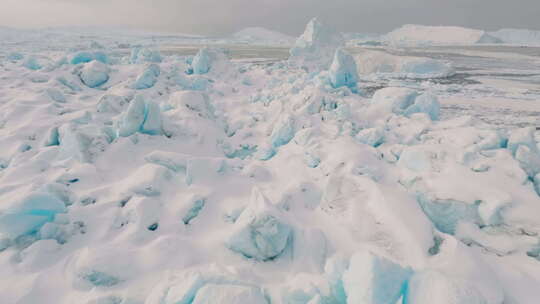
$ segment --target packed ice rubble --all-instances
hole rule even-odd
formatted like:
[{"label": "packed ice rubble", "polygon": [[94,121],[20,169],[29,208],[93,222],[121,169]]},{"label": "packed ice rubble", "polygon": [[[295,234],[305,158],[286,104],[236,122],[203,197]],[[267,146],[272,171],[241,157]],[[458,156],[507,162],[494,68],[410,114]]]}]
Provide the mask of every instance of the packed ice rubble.
[{"label": "packed ice rubble", "polygon": [[[540,293],[537,287],[540,282],[540,160],[539,133],[533,128],[504,129],[489,125],[467,116],[442,121],[439,97],[431,91],[392,86],[377,90],[370,98],[359,87],[363,79],[357,74],[370,61],[346,53],[339,36],[314,19],[291,51],[291,60],[265,65],[230,61],[223,49],[203,48],[194,56],[164,56],[153,47],[136,47],[119,55],[102,49],[107,60],[97,59],[95,46],[69,53],[16,51],[23,55],[3,58],[0,83],[0,256],[0,293],[5,303],[162,304],[243,303],[326,304],[466,303],[477,304],[536,303]],[[33,57],[41,68],[33,69],[23,60]],[[43,81],[26,81],[39,75]]]}]

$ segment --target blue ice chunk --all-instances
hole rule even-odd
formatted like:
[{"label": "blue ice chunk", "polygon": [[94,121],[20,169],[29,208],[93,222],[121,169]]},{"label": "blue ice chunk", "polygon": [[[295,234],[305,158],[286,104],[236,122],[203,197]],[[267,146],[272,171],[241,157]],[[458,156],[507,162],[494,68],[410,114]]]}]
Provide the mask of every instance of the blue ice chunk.
[{"label": "blue ice chunk", "polygon": [[154,135],[158,135],[162,134],[162,129],[161,110],[158,104],[151,101],[147,101],[145,107],[145,115],[143,124],[141,125],[140,132],[145,134]]},{"label": "blue ice chunk", "polygon": [[334,88],[344,87],[344,86],[354,90],[356,89],[358,80],[357,68],[356,63],[353,57],[347,52],[341,48],[336,50],[333,62],[330,68],[329,73],[331,83]]},{"label": "blue ice chunk", "polygon": [[158,135],[162,134],[161,108],[157,104],[151,101],[145,101],[141,95],[137,95],[130,104],[127,110],[123,115],[122,119],[119,124],[118,134],[123,137],[127,137],[138,132],[151,135]]},{"label": "blue ice chunk", "polygon": [[280,117],[273,129],[270,139],[272,146],[276,148],[288,144],[292,140],[295,134],[295,129],[294,124],[295,122],[293,117],[288,115]]},{"label": "blue ice chunk", "polygon": [[29,56],[31,57],[27,57],[27,59],[23,62],[23,66],[31,70],[39,70],[43,67],[42,66],[34,56]]},{"label": "blue ice chunk", "polygon": [[42,193],[38,192],[27,196],[13,207],[5,211],[0,217],[0,233],[8,237],[13,239],[26,234],[30,234],[35,232],[46,223],[54,220],[56,214],[66,212],[66,207],[64,203],[54,196],[47,193]]},{"label": "blue ice chunk", "polygon": [[508,140],[507,145],[508,149],[512,152],[512,155],[515,155],[519,145],[523,145],[529,148],[530,151],[535,152],[538,150],[534,136],[535,128],[533,127],[527,127],[525,128],[521,128],[513,130],[510,134]]},{"label": "blue ice chunk", "polygon": [[211,63],[212,57],[208,48],[203,48],[199,50],[199,51],[193,59],[191,67],[192,67],[193,73],[194,74],[199,74],[199,75],[208,73],[210,71],[211,67]]},{"label": "blue ice chunk", "polygon": [[84,66],[80,72],[80,78],[83,83],[87,86],[91,88],[95,88],[101,86],[109,80],[109,68],[104,64],[95,60],[88,63],[84,64]]},{"label": "blue ice chunk", "polygon": [[235,223],[232,234],[227,241],[227,247],[233,251],[243,255],[247,258],[251,258],[260,261],[268,261],[278,258],[285,250],[289,242],[292,235],[292,230],[289,226],[279,219],[279,212],[267,200],[258,189],[254,189],[251,198],[250,204],[242,213]]},{"label": "blue ice chunk", "polygon": [[314,168],[318,167],[321,161],[319,157],[317,157],[312,154],[308,152],[306,153],[305,154],[305,159],[306,163],[310,168]]},{"label": "blue ice chunk", "polygon": [[130,62],[134,64],[148,62],[159,63],[162,61],[162,57],[159,51],[157,50],[153,50],[145,48],[134,48],[131,53],[130,60]]},{"label": "blue ice chunk", "polygon": [[424,194],[417,194],[417,200],[426,216],[430,219],[436,228],[440,231],[449,234],[454,234],[457,226],[460,222],[467,222],[474,223],[479,225],[483,224],[478,211],[478,203],[471,204],[450,199],[430,199]]},{"label": "blue ice chunk", "polygon": [[108,57],[106,53],[99,51],[97,51],[93,53],[95,61],[99,61],[103,63],[108,65],[109,61]]},{"label": "blue ice chunk", "polygon": [[403,267],[383,257],[374,254],[368,251],[361,251],[354,254],[351,259],[349,267],[343,275],[343,282],[347,298],[347,303],[392,304],[396,304],[406,291],[407,286],[407,282],[413,273],[412,269]]},{"label": "blue ice chunk", "polygon": [[265,146],[259,147],[258,152],[258,159],[261,160],[265,161],[269,160],[274,157],[277,153],[276,149],[269,145],[267,146]]},{"label": "blue ice chunk", "polygon": [[429,115],[432,120],[439,120],[440,106],[439,101],[435,95],[428,93],[424,93],[417,97],[412,105],[407,108],[404,113],[407,117],[415,113],[425,113]]},{"label": "blue ice chunk", "polygon": [[17,52],[12,52],[7,55],[7,59],[11,61],[18,61],[23,59],[24,57],[25,56],[21,53]]},{"label": "blue ice chunk", "polygon": [[59,131],[58,127],[54,127],[50,129],[49,134],[44,143],[45,146],[56,146],[60,145],[59,136]]},{"label": "blue ice chunk", "polygon": [[132,135],[138,132],[145,120],[146,111],[146,107],[144,99],[142,96],[138,95],[130,104],[120,123],[119,132],[119,136],[126,137]]},{"label": "blue ice chunk", "polygon": [[132,88],[140,90],[143,89],[147,89],[153,87],[157,81],[160,74],[160,70],[159,66],[155,64],[151,64],[144,70],[142,74],[138,76]]},{"label": "blue ice chunk", "polygon": [[358,142],[369,145],[374,147],[378,147],[380,145],[384,142],[384,133],[378,128],[367,128],[369,129],[364,129],[359,132],[355,137]]}]

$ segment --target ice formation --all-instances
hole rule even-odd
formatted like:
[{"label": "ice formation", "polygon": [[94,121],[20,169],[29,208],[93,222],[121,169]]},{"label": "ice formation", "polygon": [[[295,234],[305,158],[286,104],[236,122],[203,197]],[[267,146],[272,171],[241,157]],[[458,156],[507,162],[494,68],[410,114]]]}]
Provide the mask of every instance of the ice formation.
[{"label": "ice formation", "polygon": [[[208,303],[309,304],[538,303],[540,263],[540,135],[535,126],[494,124],[461,114],[487,100],[492,110],[504,95],[515,104],[519,93],[531,100],[535,90],[504,90],[507,79],[489,79],[497,85],[477,83],[488,75],[463,80],[446,61],[370,49],[346,53],[341,36],[313,19],[291,50],[291,59],[260,62],[229,60],[225,49],[202,47],[196,56],[173,54],[156,43],[178,41],[168,36],[122,35],[81,41],[65,33],[52,42],[21,44],[16,40],[0,53],[0,289],[1,303],[86,304],[201,304]],[[401,33],[439,43],[472,43],[483,34],[459,29],[421,28],[419,33]],[[210,44],[211,38],[190,38],[192,43]],[[417,37],[452,32],[451,36]],[[269,33],[252,29],[244,35]],[[455,84],[456,80],[471,81],[470,85]]]},{"label": "ice formation", "polygon": [[330,68],[330,80],[334,88],[337,88],[345,86],[356,90],[358,79],[356,62],[352,56],[342,49],[338,49],[335,54],[333,62]]},{"label": "ice formation", "polygon": [[316,18],[314,18],[308,23],[304,32],[296,41],[294,46],[290,50],[290,56],[289,61],[309,69],[323,69],[329,66],[335,53],[336,49],[344,44],[344,40],[341,34],[336,31],[332,28],[322,23]]}]

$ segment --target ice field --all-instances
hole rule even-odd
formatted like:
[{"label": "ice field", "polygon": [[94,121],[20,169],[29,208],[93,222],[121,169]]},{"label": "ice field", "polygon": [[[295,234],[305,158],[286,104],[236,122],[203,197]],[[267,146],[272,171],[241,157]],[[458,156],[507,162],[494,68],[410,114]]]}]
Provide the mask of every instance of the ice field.
[{"label": "ice field", "polygon": [[93,28],[63,28],[39,30],[0,29],[0,303],[13,304],[490,304],[537,304],[540,300],[540,56],[540,35],[533,31],[505,30],[490,32],[452,27],[405,26],[385,35],[341,34],[314,18],[299,38],[252,27],[225,38]]}]

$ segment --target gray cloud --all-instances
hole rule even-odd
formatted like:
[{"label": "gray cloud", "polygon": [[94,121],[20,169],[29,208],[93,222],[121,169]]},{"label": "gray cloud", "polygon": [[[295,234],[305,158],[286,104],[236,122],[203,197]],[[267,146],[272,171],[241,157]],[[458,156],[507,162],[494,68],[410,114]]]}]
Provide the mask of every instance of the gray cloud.
[{"label": "gray cloud", "polygon": [[295,35],[301,32],[305,24],[310,18],[317,16],[341,30],[349,32],[386,32],[403,24],[410,23],[433,25],[455,25],[492,30],[505,27],[540,29],[540,1],[536,0],[396,0],[226,0],[0,0],[0,24],[7,26],[24,27],[36,27],[70,25],[111,25],[130,26],[154,30],[164,30],[178,32],[206,34],[223,34],[250,26],[261,26]]}]

